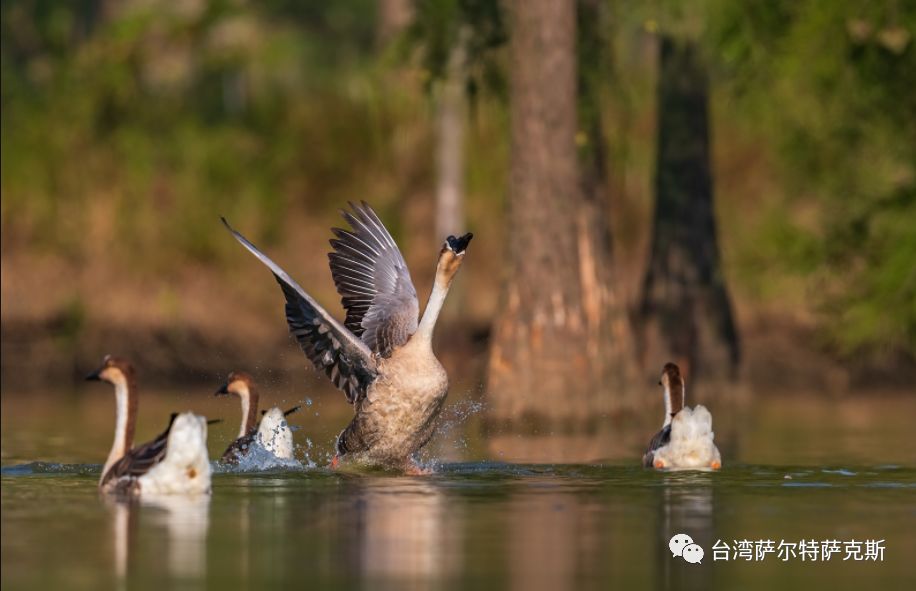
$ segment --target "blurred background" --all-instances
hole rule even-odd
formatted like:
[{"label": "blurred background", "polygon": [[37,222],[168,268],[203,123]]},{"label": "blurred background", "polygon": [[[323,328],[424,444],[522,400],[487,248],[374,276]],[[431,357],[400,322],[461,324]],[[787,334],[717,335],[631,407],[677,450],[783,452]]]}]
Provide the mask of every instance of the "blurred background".
[{"label": "blurred background", "polygon": [[454,399],[483,402],[490,427],[537,432],[546,421],[580,434],[629,412],[662,412],[656,377],[665,361],[678,361],[696,387],[687,402],[798,395],[829,399],[911,392],[916,370],[916,10],[911,2],[581,0],[577,3],[519,3],[510,10],[497,0],[357,0],[325,2],[217,0],[2,0],[2,378],[4,399],[20,392],[66,389],[110,351],[135,359],[145,385],[217,384],[230,369],[249,369],[288,389],[326,389],[287,335],[279,292],[268,274],[227,235],[218,220],[223,214],[336,314],[340,309],[327,266],[330,233],[347,201],[366,200],[377,210],[401,247],[423,302],[443,237],[471,230],[476,235],[437,332],[436,348],[452,375]]},{"label": "blurred background", "polygon": [[[623,581],[659,589],[904,588],[912,579],[916,395],[916,3],[903,0],[93,0],[0,0],[0,187],[2,194],[0,417],[3,588],[131,588],[276,587],[588,589]],[[221,214],[280,264],[330,312],[343,316],[327,263],[331,227],[345,225],[337,210],[361,199],[374,206],[404,252],[422,304],[428,295],[440,247],[447,234],[475,233],[438,325],[434,346],[452,382],[441,425],[420,459],[437,467],[424,478],[345,474],[323,469],[352,410],[288,336],[281,293],[267,271],[226,233]],[[81,381],[110,352],[135,362],[142,389],[137,441],[159,434],[169,412],[190,409],[224,421],[208,431],[212,458],[236,437],[238,403],[212,397],[232,369],[254,374],[264,407],[303,405],[291,418],[303,470],[216,473],[212,499],[122,505],[99,502],[95,481],[114,426],[110,388]],[[715,473],[642,471],[638,462],[664,414],[658,374],[666,361],[677,361],[687,378],[687,402],[710,407],[725,469]],[[888,562],[711,562],[713,540],[886,540]],[[686,531],[707,549],[707,561],[696,567],[670,557],[668,539]]]}]

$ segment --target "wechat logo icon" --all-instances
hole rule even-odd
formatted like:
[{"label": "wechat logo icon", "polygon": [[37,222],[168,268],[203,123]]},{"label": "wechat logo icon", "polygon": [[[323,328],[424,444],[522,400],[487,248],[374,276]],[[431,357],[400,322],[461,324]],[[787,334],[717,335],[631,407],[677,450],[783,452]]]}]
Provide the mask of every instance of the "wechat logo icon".
[{"label": "wechat logo icon", "polygon": [[670,540],[668,546],[672,553],[673,557],[681,557],[687,562],[693,564],[697,564],[701,563],[704,556],[704,551],[702,547],[694,543],[691,537],[686,534],[675,534]]}]

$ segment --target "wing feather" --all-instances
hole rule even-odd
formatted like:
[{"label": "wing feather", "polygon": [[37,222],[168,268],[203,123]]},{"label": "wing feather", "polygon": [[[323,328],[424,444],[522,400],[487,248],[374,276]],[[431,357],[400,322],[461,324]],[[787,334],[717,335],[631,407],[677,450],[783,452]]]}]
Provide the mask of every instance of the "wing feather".
[{"label": "wing feather", "polygon": [[318,369],[325,372],[335,385],[344,392],[349,402],[354,403],[364,395],[377,375],[375,358],[367,345],[326,311],[312,298],[281,268],[243,236],[235,230],[223,218],[223,223],[240,243],[272,271],[286,298],[285,312],[289,329],[306,355]]},{"label": "wing feather", "polygon": [[396,244],[372,208],[364,202],[360,205],[350,204],[351,211],[341,211],[342,216],[352,230],[336,228],[332,230],[336,238],[330,241],[334,251],[329,254],[330,265],[335,284],[347,313],[344,325],[354,334],[360,337],[372,351],[386,358],[396,348],[403,345],[417,329],[419,306],[408,268]]},{"label": "wing feather", "polygon": [[178,413],[172,413],[166,429],[150,442],[131,449],[119,460],[113,464],[105,475],[102,482],[103,485],[111,480],[117,480],[124,478],[136,479],[148,472],[165,458],[167,451],[168,437]]},{"label": "wing feather", "polygon": [[671,439],[671,424],[668,424],[659,431],[652,439],[649,444],[646,452],[643,457],[643,465],[646,467],[653,467],[655,452],[669,443]]}]

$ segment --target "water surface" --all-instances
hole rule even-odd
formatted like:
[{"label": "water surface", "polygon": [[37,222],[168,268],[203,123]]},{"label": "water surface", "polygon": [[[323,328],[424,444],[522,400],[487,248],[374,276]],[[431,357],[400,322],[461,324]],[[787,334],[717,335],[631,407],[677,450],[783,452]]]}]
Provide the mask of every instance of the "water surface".
[{"label": "water surface", "polygon": [[[551,438],[480,437],[473,415],[444,431],[432,448],[440,461],[432,476],[335,473],[324,467],[334,434],[346,420],[346,407],[317,399],[297,421],[302,467],[249,473],[220,472],[214,475],[212,499],[155,499],[126,504],[103,500],[96,493],[97,476],[111,436],[110,398],[56,397],[53,406],[40,394],[2,398],[2,582],[4,589],[313,588],[447,588],[580,589],[617,587],[710,589],[909,588],[916,579],[916,472],[909,436],[914,404],[910,397],[836,401],[759,402],[734,416],[716,415],[717,432],[726,465],[722,472],[652,472],[636,466],[644,427],[609,438],[625,442],[592,463],[535,464],[494,461],[550,448]],[[712,546],[720,540],[730,545],[739,540],[885,541],[883,561],[843,560],[844,552],[827,562],[778,559],[713,561]],[[671,556],[667,542],[674,533],[688,533],[707,553],[699,566]],[[152,418],[186,398],[164,391],[144,398],[143,412]],[[211,445],[216,451],[226,444],[235,426],[227,423],[211,430]],[[157,432],[159,424],[142,421],[140,438]]]}]

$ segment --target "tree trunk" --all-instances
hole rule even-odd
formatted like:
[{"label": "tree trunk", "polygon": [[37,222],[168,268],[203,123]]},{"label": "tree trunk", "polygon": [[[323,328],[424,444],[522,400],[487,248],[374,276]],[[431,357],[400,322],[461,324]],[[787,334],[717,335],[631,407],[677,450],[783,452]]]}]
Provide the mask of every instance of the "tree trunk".
[{"label": "tree trunk", "polygon": [[378,0],[378,9],[376,25],[376,38],[379,46],[383,47],[404,30],[410,22],[413,17],[413,5],[411,0]]},{"label": "tree trunk", "polygon": [[615,331],[622,331],[627,342],[626,323],[608,312],[617,305],[607,277],[610,255],[606,216],[593,195],[585,198],[577,155],[577,117],[576,0],[515,0],[510,7],[511,162],[508,211],[508,274],[491,344],[488,383],[488,420],[509,424],[525,418],[527,427],[562,422],[577,430],[611,410],[623,376],[616,364]]},{"label": "tree trunk", "polygon": [[436,198],[436,237],[442,239],[451,234],[457,234],[464,231],[464,140],[466,109],[466,102],[463,84],[463,72],[465,57],[464,44],[460,42],[451,50],[446,76],[442,83],[436,106],[437,181]]},{"label": "tree trunk", "polygon": [[[436,133],[437,175],[435,225],[437,240],[443,240],[447,235],[462,234],[465,230],[464,201],[465,189],[464,141],[467,112],[467,102],[464,89],[465,41],[460,34],[459,38],[451,51],[445,77],[441,84],[436,101]],[[460,282],[453,286],[450,298],[452,305],[443,310],[442,322],[452,322],[464,317],[466,298],[464,283]]]},{"label": "tree trunk", "polygon": [[658,372],[666,361],[675,361],[694,378],[714,379],[732,377],[739,364],[740,350],[729,297],[722,275],[715,222],[710,156],[707,74],[695,44],[661,37],[658,93],[658,130],[654,232],[637,320],[640,359],[647,372]]}]

